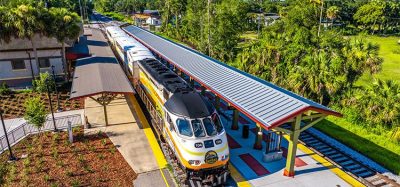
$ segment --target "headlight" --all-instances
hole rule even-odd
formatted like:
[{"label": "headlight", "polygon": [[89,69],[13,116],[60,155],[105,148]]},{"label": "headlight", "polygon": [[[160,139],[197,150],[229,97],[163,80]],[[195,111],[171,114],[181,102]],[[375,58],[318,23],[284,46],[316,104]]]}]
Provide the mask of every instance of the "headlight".
[{"label": "headlight", "polygon": [[229,155],[223,155],[221,158],[222,161],[227,160],[229,157]]},{"label": "headlight", "polygon": [[218,145],[222,143],[222,140],[221,139],[217,139],[216,141],[215,139],[215,143]]},{"label": "headlight", "polygon": [[203,146],[204,145],[200,142],[194,144],[195,148],[202,148]]}]

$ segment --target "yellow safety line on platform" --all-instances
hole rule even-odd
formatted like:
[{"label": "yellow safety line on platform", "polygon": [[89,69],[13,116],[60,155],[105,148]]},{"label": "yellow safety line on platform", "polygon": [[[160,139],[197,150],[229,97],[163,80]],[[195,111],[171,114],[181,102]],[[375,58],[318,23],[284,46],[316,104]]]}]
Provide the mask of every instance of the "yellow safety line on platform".
[{"label": "yellow safety line on platform", "polygon": [[161,150],[153,132],[139,104],[136,99],[133,95],[130,95],[128,96],[132,103],[136,112],[137,116],[138,116],[143,127],[143,130],[146,136],[158,163],[160,172],[167,187],[169,187],[169,185],[166,179],[162,170],[162,169],[167,167],[167,162]]},{"label": "yellow safety line on platform", "polygon": [[238,186],[239,187],[251,187],[252,185],[242,176],[232,164],[230,164],[229,167],[229,169],[231,173],[232,178],[234,179]]},{"label": "yellow safety line on platform", "polygon": [[[322,164],[324,166],[328,168],[334,173],[342,179],[348,183],[353,186],[362,187],[360,186],[365,186],[360,182],[333,164],[310,149],[302,144],[299,143],[298,146],[299,149],[305,153],[309,155],[315,160]],[[284,135],[285,139],[289,140],[289,136],[288,135]]]}]

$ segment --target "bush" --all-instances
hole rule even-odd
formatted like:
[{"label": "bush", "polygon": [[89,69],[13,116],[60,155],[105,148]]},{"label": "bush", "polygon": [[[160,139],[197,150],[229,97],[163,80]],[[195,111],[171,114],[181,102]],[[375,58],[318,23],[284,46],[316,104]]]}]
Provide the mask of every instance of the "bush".
[{"label": "bush", "polygon": [[54,90],[55,86],[55,84],[54,80],[47,71],[46,73],[40,73],[40,78],[33,81],[34,89],[36,91],[40,93],[44,93],[47,92],[47,86],[48,84],[49,88],[51,91]]},{"label": "bush", "polygon": [[0,185],[4,184],[5,182],[5,177],[8,172],[7,164],[0,164]]},{"label": "bush", "polygon": [[25,111],[24,119],[28,121],[29,123],[33,125],[40,130],[40,129],[44,124],[46,120],[46,113],[44,104],[40,97],[34,97],[26,100],[25,105]]},{"label": "bush", "polygon": [[0,95],[10,95],[12,93],[8,86],[4,81],[0,86]]}]

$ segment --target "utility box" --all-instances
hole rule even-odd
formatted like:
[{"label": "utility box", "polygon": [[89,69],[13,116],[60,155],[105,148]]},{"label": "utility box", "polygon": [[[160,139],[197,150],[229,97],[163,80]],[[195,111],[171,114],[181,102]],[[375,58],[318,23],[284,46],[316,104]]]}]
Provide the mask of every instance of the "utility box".
[{"label": "utility box", "polygon": [[263,153],[262,161],[267,163],[270,162],[281,160],[283,157],[283,151],[276,151],[278,152]]}]

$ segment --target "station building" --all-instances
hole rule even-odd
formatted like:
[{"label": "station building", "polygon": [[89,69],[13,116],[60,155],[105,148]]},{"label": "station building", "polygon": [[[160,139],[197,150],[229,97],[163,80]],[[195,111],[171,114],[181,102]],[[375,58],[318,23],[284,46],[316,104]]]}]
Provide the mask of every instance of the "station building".
[{"label": "station building", "polygon": [[[33,39],[35,47],[36,45],[39,62],[35,62],[35,54],[33,50],[31,41],[27,39],[21,39],[15,38],[7,43],[4,42],[0,43],[0,85],[4,82],[10,87],[21,88],[31,87],[33,77],[38,77],[40,73],[48,72],[52,75],[52,65],[55,73],[59,77],[63,77],[67,69],[62,61],[62,44],[55,38],[51,38],[43,36],[35,35]],[[72,42],[65,44],[66,47],[70,47]]]}]

